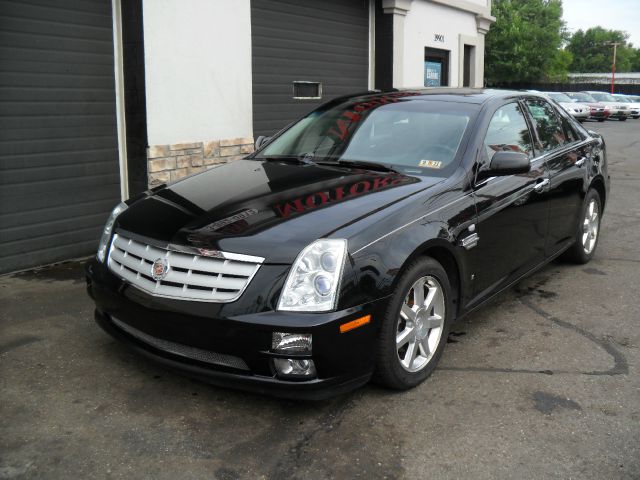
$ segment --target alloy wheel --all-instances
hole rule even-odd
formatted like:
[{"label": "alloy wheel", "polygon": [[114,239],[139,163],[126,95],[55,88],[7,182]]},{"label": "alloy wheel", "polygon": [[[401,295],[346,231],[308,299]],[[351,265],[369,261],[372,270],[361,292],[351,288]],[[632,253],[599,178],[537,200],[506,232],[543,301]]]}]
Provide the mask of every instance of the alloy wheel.
[{"label": "alloy wheel", "polygon": [[590,254],[595,247],[599,228],[599,206],[596,200],[592,198],[589,203],[586,211],[582,229],[582,245],[585,253]]},{"label": "alloy wheel", "polygon": [[439,344],[444,329],[445,309],[445,300],[443,288],[438,280],[432,276],[420,277],[412,286],[403,302],[397,324],[396,333],[396,348],[398,359],[403,369],[412,373],[422,370],[429,362],[433,356]]}]

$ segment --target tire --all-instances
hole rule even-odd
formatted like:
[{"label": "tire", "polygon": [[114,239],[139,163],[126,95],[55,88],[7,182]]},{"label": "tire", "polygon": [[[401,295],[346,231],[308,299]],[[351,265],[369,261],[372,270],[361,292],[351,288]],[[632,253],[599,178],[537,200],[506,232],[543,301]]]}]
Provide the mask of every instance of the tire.
[{"label": "tire", "polygon": [[619,117],[619,121],[626,121],[627,119],[627,117]]},{"label": "tire", "polygon": [[[565,258],[568,260],[578,264],[586,264],[591,260],[595,252],[599,238],[601,217],[602,217],[602,203],[599,193],[594,189],[590,189],[585,196],[579,219],[574,244],[566,251]],[[592,202],[594,206],[593,208],[596,214],[595,223],[591,211]],[[595,237],[593,236],[595,230]]]},{"label": "tire", "polygon": [[[453,294],[447,273],[439,263],[430,257],[423,257],[411,263],[399,279],[394,293],[388,302],[382,323],[376,351],[374,381],[389,388],[404,390],[415,387],[424,381],[434,370],[444,350],[452,321],[454,317]],[[418,308],[417,303],[421,298],[419,294],[416,301],[416,289],[423,281],[423,297],[425,306],[431,297],[428,308]],[[414,356],[409,354],[415,350]]]},{"label": "tire", "polygon": [[598,122],[603,122],[606,120],[603,118],[598,118]]}]

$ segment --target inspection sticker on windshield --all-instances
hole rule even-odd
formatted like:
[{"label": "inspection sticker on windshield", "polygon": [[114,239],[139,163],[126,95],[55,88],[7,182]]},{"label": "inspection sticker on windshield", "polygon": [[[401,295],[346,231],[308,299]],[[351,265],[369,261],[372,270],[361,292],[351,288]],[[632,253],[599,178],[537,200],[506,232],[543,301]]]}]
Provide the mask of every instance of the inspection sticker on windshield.
[{"label": "inspection sticker on windshield", "polygon": [[421,167],[425,167],[430,168],[439,169],[443,166],[441,161],[429,160],[420,160],[419,165]]}]

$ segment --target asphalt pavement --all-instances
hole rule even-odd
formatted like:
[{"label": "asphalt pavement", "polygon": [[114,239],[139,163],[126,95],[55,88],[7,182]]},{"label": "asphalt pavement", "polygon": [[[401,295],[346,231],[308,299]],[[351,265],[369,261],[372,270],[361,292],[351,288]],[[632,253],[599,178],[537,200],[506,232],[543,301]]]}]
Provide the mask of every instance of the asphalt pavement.
[{"label": "asphalt pavement", "polygon": [[134,354],[102,332],[93,322],[91,300],[86,296],[81,265],[76,262],[0,277],[0,479],[115,479],[119,478],[190,479],[401,479],[406,478],[471,479],[640,479],[640,120],[584,124],[604,135],[608,148],[612,187],[602,224],[600,241],[593,261],[582,267],[555,261],[455,326],[440,365],[431,378],[412,391],[397,393],[371,385],[325,402],[292,402],[218,388],[186,379]]}]

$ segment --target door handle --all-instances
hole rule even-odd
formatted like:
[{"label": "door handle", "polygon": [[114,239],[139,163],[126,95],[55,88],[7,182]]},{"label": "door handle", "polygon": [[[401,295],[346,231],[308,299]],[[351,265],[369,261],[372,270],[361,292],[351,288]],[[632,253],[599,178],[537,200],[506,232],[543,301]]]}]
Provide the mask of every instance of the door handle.
[{"label": "door handle", "polygon": [[539,181],[538,182],[534,187],[534,190],[539,193],[543,192],[544,191],[546,186],[550,183],[550,180],[547,178],[544,179]]},{"label": "door handle", "polygon": [[580,167],[585,163],[586,159],[586,157],[581,157],[580,159],[575,162],[575,166]]}]

